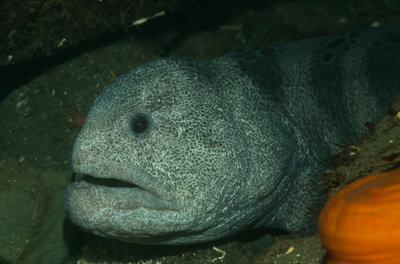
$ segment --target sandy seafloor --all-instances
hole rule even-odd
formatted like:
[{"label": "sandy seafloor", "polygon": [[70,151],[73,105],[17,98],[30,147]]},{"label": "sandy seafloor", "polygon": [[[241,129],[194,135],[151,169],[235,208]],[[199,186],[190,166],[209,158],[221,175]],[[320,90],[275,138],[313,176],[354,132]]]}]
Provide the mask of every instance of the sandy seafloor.
[{"label": "sandy seafloor", "polygon": [[[228,52],[275,42],[291,40],[337,32],[343,32],[356,28],[400,22],[400,5],[395,1],[276,1],[262,1],[252,4],[223,2],[217,5],[205,0],[205,6],[189,9],[186,14],[173,14],[149,21],[138,28],[104,40],[100,39],[65,57],[50,67],[46,65],[36,65],[39,69],[34,77],[8,94],[1,103],[0,174],[15,169],[51,172],[55,175],[64,175],[66,181],[71,181],[73,176],[69,161],[73,142],[79,130],[79,116],[87,112],[94,98],[113,80],[112,73],[118,76],[138,65],[150,60],[171,55],[183,55],[206,59],[222,55]],[[269,232],[265,230],[246,231],[233,237],[202,245],[165,247],[130,244],[98,237],[72,228],[75,233],[70,243],[71,254],[66,263],[255,263],[323,263],[324,251],[317,234],[311,235],[300,233]],[[383,111],[383,120],[376,124],[374,133],[366,130],[363,142],[358,144],[362,151],[354,151],[347,145],[340,156],[333,159],[335,164],[324,175],[335,191],[341,183],[347,183],[357,177],[398,167],[400,163],[400,157],[390,161],[381,159],[395,153],[400,153],[400,121]],[[400,112],[400,100],[391,108]],[[7,85],[14,80],[5,80]]]}]

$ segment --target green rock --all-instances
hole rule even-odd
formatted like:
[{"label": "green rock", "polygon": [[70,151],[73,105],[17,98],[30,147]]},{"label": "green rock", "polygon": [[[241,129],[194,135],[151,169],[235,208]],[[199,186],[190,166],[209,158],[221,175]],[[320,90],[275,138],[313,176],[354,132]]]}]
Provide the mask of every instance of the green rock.
[{"label": "green rock", "polygon": [[13,263],[60,263],[68,257],[68,249],[66,241],[64,239],[63,226],[66,215],[63,208],[63,191],[70,177],[66,172],[54,172],[22,167],[20,163],[16,161],[7,164],[3,164],[0,173],[0,258],[0,262]]}]

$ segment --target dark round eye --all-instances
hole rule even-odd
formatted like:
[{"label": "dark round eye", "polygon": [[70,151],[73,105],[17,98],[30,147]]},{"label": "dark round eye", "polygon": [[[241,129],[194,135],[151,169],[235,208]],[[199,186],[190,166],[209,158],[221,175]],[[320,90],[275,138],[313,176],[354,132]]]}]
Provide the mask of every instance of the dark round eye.
[{"label": "dark round eye", "polygon": [[137,135],[140,135],[145,133],[149,130],[150,124],[149,118],[145,114],[141,113],[137,113],[139,114],[134,114],[132,118],[130,123],[130,127],[133,133]]}]

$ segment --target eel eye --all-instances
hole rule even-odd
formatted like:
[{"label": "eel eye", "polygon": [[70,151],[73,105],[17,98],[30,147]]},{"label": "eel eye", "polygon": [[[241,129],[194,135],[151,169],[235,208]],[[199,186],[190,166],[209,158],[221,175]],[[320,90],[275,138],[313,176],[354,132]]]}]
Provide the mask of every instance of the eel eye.
[{"label": "eel eye", "polygon": [[135,113],[131,119],[130,126],[130,128],[135,135],[142,135],[149,131],[150,126],[150,122],[148,117],[146,114],[140,113]]}]

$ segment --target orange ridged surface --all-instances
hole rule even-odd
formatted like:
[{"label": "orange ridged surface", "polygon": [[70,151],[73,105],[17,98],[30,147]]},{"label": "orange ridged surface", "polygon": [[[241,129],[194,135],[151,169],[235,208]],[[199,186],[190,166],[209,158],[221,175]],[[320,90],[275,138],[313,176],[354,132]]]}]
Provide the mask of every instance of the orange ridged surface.
[{"label": "orange ridged surface", "polygon": [[385,264],[400,263],[400,169],[391,171],[373,175],[363,178],[349,185],[335,195],[331,197],[321,212],[319,218],[319,230],[322,243],[326,248],[328,253],[327,264]]}]

